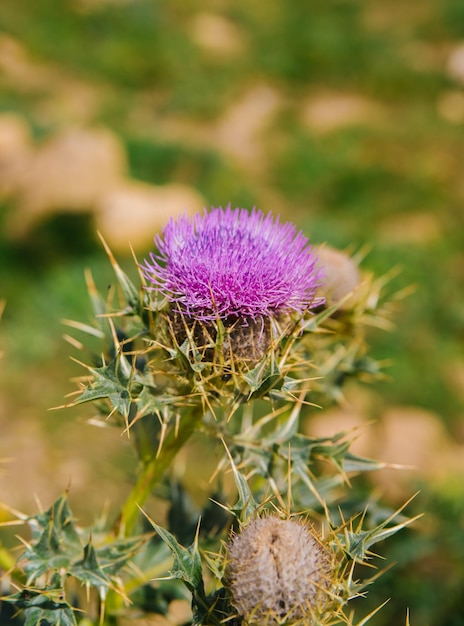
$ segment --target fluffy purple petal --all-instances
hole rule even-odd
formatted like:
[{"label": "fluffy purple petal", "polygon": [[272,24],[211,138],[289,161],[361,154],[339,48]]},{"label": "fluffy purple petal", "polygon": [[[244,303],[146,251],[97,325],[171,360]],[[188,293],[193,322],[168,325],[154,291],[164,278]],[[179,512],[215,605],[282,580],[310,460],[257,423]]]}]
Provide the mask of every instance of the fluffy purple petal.
[{"label": "fluffy purple petal", "polygon": [[250,212],[244,209],[213,208],[191,219],[185,216],[169,221],[161,236],[154,238],[159,253],[150,253],[150,257],[141,267],[145,276],[155,289],[187,315],[198,320],[209,321],[218,318],[253,318],[275,316],[282,312],[296,311],[300,313],[322,301],[314,296],[320,283],[320,273],[315,267],[316,258],[313,254],[306,238],[291,222],[280,223],[279,219],[255,209]]}]

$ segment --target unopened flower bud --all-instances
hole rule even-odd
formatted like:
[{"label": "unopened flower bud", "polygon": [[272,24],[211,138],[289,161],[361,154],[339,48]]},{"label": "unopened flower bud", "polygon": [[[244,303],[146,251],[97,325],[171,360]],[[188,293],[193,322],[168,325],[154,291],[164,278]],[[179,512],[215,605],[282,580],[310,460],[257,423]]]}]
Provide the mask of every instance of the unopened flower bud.
[{"label": "unopened flower bud", "polygon": [[[359,285],[361,281],[361,277],[359,269],[354,260],[344,253],[329,246],[321,246],[317,251],[317,267],[323,271],[324,279],[320,292],[326,297],[326,301],[329,305],[338,302],[353,292]],[[349,303],[345,302],[342,308],[350,307]]]},{"label": "unopened flower bud", "polygon": [[323,546],[313,530],[303,523],[271,516],[255,519],[239,533],[233,536],[228,547],[229,552],[225,578],[225,584],[229,591],[233,607],[248,625],[271,626],[282,624],[307,624],[320,623],[319,618],[330,599],[328,591],[331,585],[332,558],[328,550]]}]

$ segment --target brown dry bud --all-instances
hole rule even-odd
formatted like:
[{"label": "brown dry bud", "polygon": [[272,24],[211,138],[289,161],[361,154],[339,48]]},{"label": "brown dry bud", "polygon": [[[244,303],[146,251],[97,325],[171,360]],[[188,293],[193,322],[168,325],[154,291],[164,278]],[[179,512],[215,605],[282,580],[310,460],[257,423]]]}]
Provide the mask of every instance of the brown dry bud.
[{"label": "brown dry bud", "polygon": [[330,599],[328,593],[331,583],[332,557],[312,529],[303,523],[270,516],[255,519],[238,534],[233,536],[228,546],[229,552],[225,578],[225,584],[229,591],[232,605],[248,625],[269,626],[284,624],[311,624],[316,623]]}]

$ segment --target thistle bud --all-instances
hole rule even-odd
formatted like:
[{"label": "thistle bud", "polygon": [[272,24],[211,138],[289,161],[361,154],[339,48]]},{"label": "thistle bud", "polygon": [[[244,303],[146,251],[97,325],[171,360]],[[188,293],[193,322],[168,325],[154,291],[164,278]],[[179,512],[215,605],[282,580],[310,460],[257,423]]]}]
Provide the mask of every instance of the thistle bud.
[{"label": "thistle bud", "polygon": [[255,519],[239,533],[233,536],[228,546],[228,560],[225,577],[225,585],[228,589],[233,607],[244,620],[246,624],[264,626],[320,623],[320,617],[330,600],[329,591],[331,584],[330,574],[333,568],[331,555],[311,528],[300,522],[270,516]]},{"label": "thistle bud", "polygon": [[[324,280],[321,291],[326,298],[327,305],[337,303],[350,294],[358,287],[361,281],[361,277],[360,272],[354,260],[344,253],[328,246],[320,246],[317,252],[317,267],[323,271]],[[347,308],[351,303],[345,302],[342,308]]]}]

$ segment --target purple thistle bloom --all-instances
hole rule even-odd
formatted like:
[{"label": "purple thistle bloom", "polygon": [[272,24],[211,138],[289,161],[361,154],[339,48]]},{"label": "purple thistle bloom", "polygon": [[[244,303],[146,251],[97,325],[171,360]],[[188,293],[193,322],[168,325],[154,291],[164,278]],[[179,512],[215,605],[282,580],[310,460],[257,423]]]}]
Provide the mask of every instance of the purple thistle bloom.
[{"label": "purple thistle bloom", "polygon": [[307,238],[290,222],[282,223],[276,218],[259,210],[233,209],[229,208],[213,208],[191,219],[184,215],[176,220],[170,219],[161,236],[154,237],[159,254],[150,253],[150,257],[141,268],[145,276],[154,286],[149,288],[156,290],[173,303],[177,303],[179,310],[190,317],[205,322],[217,319],[260,318],[275,316],[283,312],[295,311],[300,313],[322,302],[321,298],[315,298],[315,292],[320,283],[320,272],[316,267],[316,258],[309,247]]}]

